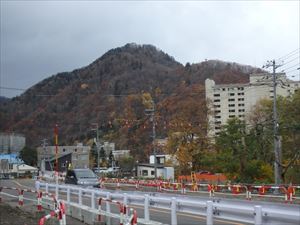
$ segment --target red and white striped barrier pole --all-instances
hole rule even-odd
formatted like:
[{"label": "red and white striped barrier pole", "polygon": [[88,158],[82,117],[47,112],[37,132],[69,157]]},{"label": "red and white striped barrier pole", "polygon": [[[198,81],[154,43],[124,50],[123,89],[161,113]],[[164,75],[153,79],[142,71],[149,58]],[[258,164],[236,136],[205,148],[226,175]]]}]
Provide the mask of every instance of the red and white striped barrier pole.
[{"label": "red and white striped barrier pole", "polygon": [[160,192],[162,191],[162,186],[161,185],[163,184],[160,183],[158,184],[157,185],[157,191]]},{"label": "red and white striped barrier pole", "polygon": [[59,209],[54,210],[56,211],[51,211],[50,214],[43,216],[39,221],[39,225],[44,225],[46,221],[47,220],[51,218],[51,217],[55,217],[60,211]]},{"label": "red and white striped barrier pole", "polygon": [[42,198],[42,193],[40,190],[37,194],[37,210],[40,211],[42,210],[42,206],[41,202]]},{"label": "red and white striped barrier pole", "polygon": [[125,213],[124,212],[125,208],[122,203],[119,204],[120,214],[120,225],[123,225],[124,219],[125,219],[124,216]]},{"label": "red and white striped barrier pole", "polygon": [[136,188],[137,191],[139,187],[139,182],[137,181],[135,186]]},{"label": "red and white striped barrier pole", "polygon": [[66,225],[66,210],[65,205],[63,201],[61,201],[60,204],[60,208],[62,220],[62,225]]},{"label": "red and white striped barrier pole", "polygon": [[251,191],[249,188],[246,188],[246,199],[248,200],[252,200],[252,196]]},{"label": "red and white striped barrier pole", "polygon": [[131,210],[131,216],[129,220],[130,225],[137,225],[137,214],[136,210],[131,209],[130,212]]},{"label": "red and white striped barrier pole", "polygon": [[102,198],[99,198],[98,205],[99,214],[98,217],[98,221],[101,222],[101,210]]},{"label": "red and white striped barrier pole", "polygon": [[24,202],[24,196],[23,198],[24,190],[21,190],[20,188],[19,193],[19,198],[18,202],[19,206],[23,206]]},{"label": "red and white striped barrier pole", "polygon": [[186,188],[184,183],[182,183],[182,194],[186,194]]}]

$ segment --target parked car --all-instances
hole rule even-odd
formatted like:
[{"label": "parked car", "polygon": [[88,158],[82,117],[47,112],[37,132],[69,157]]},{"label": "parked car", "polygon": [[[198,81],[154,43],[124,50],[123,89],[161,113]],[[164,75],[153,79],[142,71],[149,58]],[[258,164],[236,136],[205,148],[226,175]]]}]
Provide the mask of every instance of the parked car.
[{"label": "parked car", "polygon": [[68,170],[66,175],[65,182],[67,184],[73,184],[77,185],[88,186],[99,187],[100,183],[98,178],[97,176],[92,170],[88,169],[71,169],[73,170]]}]

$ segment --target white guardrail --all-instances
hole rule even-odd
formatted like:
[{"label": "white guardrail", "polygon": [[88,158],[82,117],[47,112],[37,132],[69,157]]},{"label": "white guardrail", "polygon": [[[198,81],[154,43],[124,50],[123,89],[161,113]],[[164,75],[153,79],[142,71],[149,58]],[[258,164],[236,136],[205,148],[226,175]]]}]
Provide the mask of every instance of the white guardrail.
[{"label": "white guardrail", "polygon": [[[213,225],[214,219],[222,219],[258,225],[274,225],[291,224],[300,225],[300,205],[293,204],[293,205],[268,202],[261,202],[223,199],[209,198],[205,199],[201,198],[194,199],[186,196],[178,196],[174,197],[166,195],[162,196],[145,194],[137,192],[131,194],[116,192],[108,192],[107,190],[83,188],[83,187],[72,185],[60,185],[52,184],[36,181],[36,190],[42,189],[46,192],[54,192],[58,200],[60,195],[62,194],[66,195],[66,204],[69,205],[76,204],[85,207],[83,197],[89,198],[90,207],[92,210],[96,210],[95,202],[100,198],[103,198],[120,201],[125,205],[136,205],[144,207],[144,218],[140,218],[142,215],[138,215],[137,223],[144,224],[161,224],[150,220],[150,207],[153,208],[169,210],[171,215],[171,219],[170,224],[177,225],[177,213],[186,213],[201,216],[206,216],[206,225]],[[76,202],[72,202],[71,195],[77,197]],[[108,216],[110,213],[110,207],[106,207],[106,212]]]}]

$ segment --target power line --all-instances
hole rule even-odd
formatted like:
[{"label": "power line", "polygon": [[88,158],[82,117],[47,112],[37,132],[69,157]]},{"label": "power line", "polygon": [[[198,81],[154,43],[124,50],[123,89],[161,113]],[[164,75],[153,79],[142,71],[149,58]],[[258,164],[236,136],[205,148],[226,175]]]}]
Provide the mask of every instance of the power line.
[{"label": "power line", "polygon": [[289,63],[294,61],[298,59],[299,61],[300,59],[299,55],[298,57],[295,58],[285,63],[283,63],[283,65],[287,65]]},{"label": "power line", "polygon": [[[287,68],[284,68],[283,71],[284,71],[288,70],[292,68],[300,65],[299,63],[296,64]],[[297,69],[296,68],[296,70],[297,70]]]},{"label": "power line", "polygon": [[294,55],[299,53],[300,48],[296,49],[289,53],[277,59],[277,61],[279,61],[290,57]]},{"label": "power line", "polygon": [[298,70],[299,69],[291,69],[293,70],[283,71],[286,73],[290,73]]},{"label": "power line", "polygon": [[8,87],[0,86],[0,89],[9,90],[14,90],[21,91],[25,91],[28,89],[24,89],[12,87]]}]

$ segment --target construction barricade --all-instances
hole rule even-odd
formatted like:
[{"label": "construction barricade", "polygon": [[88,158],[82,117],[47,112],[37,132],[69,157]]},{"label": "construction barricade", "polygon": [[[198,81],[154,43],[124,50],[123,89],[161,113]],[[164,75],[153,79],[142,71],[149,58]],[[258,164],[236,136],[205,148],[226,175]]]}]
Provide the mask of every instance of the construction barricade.
[{"label": "construction barricade", "polygon": [[58,203],[58,207],[59,208],[55,209],[48,214],[42,217],[39,221],[39,225],[44,225],[46,221],[52,218],[56,218],[59,222],[59,225],[66,225],[66,221],[65,208],[65,204],[61,201],[59,201]]},{"label": "construction barricade", "polygon": [[105,211],[102,208],[102,203],[107,202],[105,203],[117,205],[116,206],[119,208],[120,217],[119,215],[119,224],[122,225],[136,225],[137,223],[137,214],[136,210],[130,209],[130,214],[128,217],[127,212],[128,206],[125,205],[121,202],[114,200],[113,200],[106,198],[99,198],[98,203],[98,207],[99,213],[98,218],[98,222],[104,222],[103,219],[103,215],[101,214],[105,214],[106,215]]}]

